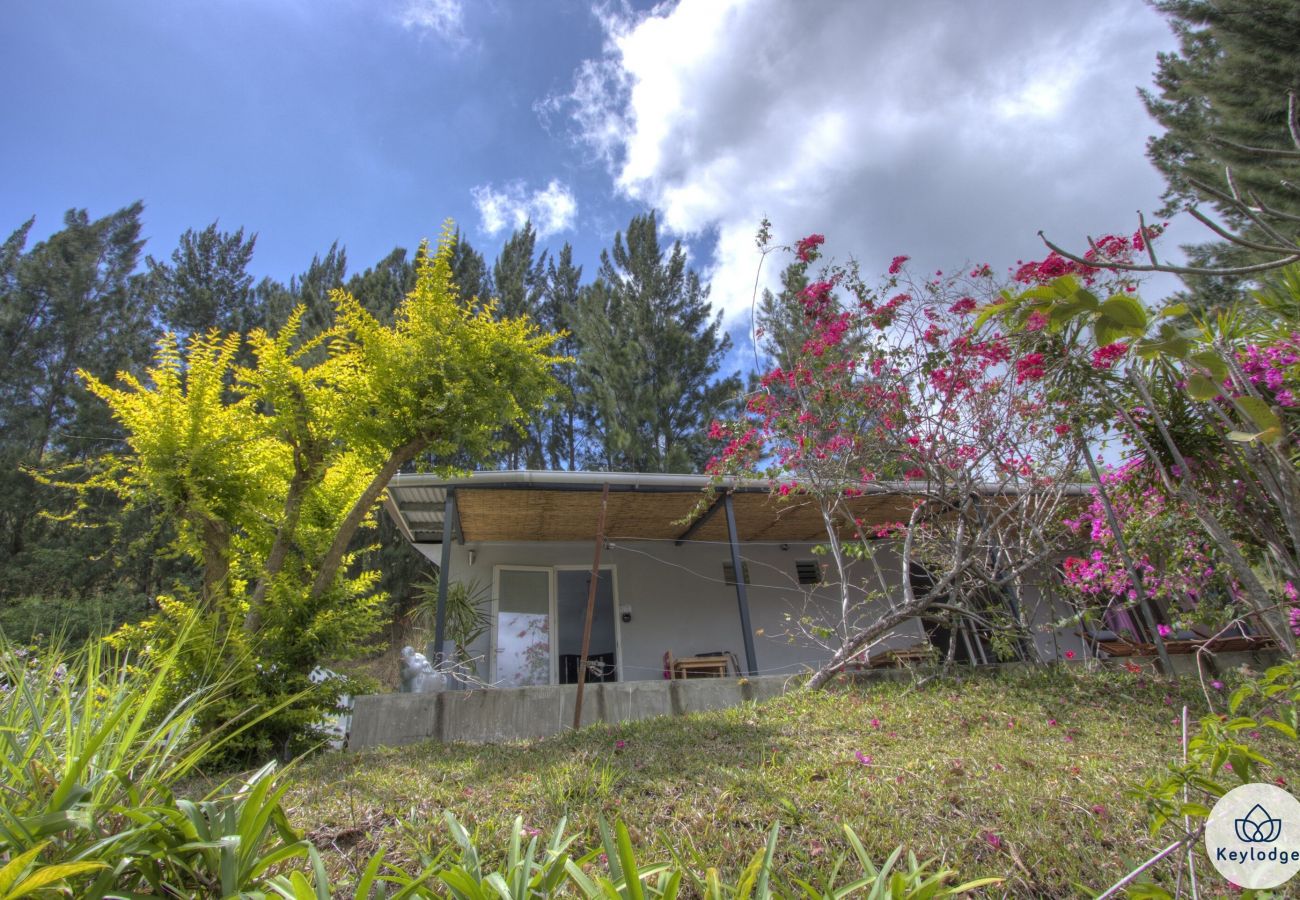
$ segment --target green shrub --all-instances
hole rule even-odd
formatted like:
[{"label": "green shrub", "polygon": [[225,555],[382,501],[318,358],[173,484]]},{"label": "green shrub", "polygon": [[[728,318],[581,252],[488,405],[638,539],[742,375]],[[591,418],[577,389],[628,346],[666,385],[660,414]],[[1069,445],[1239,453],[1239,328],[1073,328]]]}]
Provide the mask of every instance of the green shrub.
[{"label": "green shrub", "polygon": [[95,635],[107,633],[122,625],[140,621],[156,608],[151,599],[125,586],[84,596],[71,593],[48,596],[35,595],[0,599],[0,632],[11,641],[23,644],[37,642],[44,638],[56,638],[67,646],[81,644]]}]

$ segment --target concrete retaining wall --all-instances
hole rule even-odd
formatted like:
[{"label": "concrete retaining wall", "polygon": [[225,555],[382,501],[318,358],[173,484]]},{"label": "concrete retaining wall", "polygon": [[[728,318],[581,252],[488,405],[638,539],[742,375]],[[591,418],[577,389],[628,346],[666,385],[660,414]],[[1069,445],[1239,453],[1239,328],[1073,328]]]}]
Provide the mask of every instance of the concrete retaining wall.
[{"label": "concrete retaining wall", "polygon": [[[544,737],[560,733],[572,726],[576,689],[572,684],[518,688],[419,694],[384,694],[355,697],[348,747],[349,751],[379,746],[394,746],[425,741],[495,742]],[[762,701],[782,694],[792,682],[787,676],[765,676],[746,679],[722,678],[590,684],[585,687],[583,724],[613,723],[728,708],[749,700]]]},{"label": "concrete retaining wall", "polygon": [[[486,743],[547,737],[571,728],[577,686],[554,685],[519,688],[413,694],[395,693],[355,697],[347,748],[352,750],[429,741]],[[801,681],[784,676],[763,676],[746,679],[715,678],[587,684],[582,725],[633,721],[657,716],[678,715],[729,708],[750,700],[760,702],[776,697]],[[1243,665],[1260,670],[1280,660],[1280,654],[1270,651],[1253,653],[1216,653],[1210,671],[1219,674]],[[919,672],[905,669],[876,669],[854,674],[855,680],[913,679]],[[1196,663],[1193,655],[1172,656],[1176,675],[1195,677]],[[1012,663],[980,670],[1010,671],[1031,668],[1028,664]],[[1154,673],[1158,663],[1150,657],[1137,662]],[[1102,664],[1115,667],[1134,661],[1115,657]],[[1082,659],[1070,665],[1088,665]]]}]

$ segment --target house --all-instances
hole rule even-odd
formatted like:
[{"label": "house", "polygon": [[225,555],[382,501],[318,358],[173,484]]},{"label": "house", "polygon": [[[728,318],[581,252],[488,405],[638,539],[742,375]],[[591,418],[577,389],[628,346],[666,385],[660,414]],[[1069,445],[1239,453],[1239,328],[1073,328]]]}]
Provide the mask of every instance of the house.
[{"label": "house", "polygon": [[[605,511],[586,680],[600,682],[660,681],[672,674],[696,674],[721,669],[745,676],[789,675],[816,669],[829,658],[830,651],[792,633],[798,620],[831,622],[838,619],[839,597],[836,587],[823,584],[824,558],[813,551],[826,541],[825,525],[814,503],[774,499],[766,481],[724,480],[701,513],[707,476],[559,471],[496,471],[449,479],[419,474],[398,475],[390,485],[386,507],[408,539],[447,574],[441,584],[476,582],[486,588],[490,627],[470,649],[473,682],[494,688],[568,684],[576,682],[603,502]],[[954,635],[938,623],[916,619],[897,629],[861,662],[870,665],[935,645],[940,654],[956,639],[959,660],[979,664],[996,662],[988,637],[966,623]],[[905,485],[883,486],[852,501],[854,515],[868,525],[907,519],[913,500]],[[1076,634],[1038,633],[1015,651],[1022,658],[1055,658],[1066,650],[1084,650]],[[1005,601],[1019,604],[1028,621],[1044,624],[1060,616],[1030,589]],[[901,586],[899,558],[886,545],[881,554],[885,571]]]}]

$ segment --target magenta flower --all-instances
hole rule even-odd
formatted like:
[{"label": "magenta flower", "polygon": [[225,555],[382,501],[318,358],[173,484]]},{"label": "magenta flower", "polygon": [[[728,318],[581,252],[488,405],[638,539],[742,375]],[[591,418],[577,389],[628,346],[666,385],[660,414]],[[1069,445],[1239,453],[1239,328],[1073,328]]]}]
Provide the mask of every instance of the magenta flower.
[{"label": "magenta flower", "polygon": [[626,741],[621,739],[617,739],[614,744],[616,750],[623,750],[626,746]]},{"label": "magenta flower", "polygon": [[891,262],[888,270],[890,275],[898,274],[902,266],[911,257],[904,255],[894,256]]},{"label": "magenta flower", "polygon": [[870,727],[874,729],[879,729],[881,726],[881,722],[879,718],[872,718],[870,721]]},{"label": "magenta flower", "polygon": [[1067,660],[1073,660],[1075,657],[1075,652],[1071,650],[1067,650],[1064,655]]},{"label": "magenta flower", "polygon": [[873,760],[872,756],[865,754],[860,750],[855,752],[855,758],[860,764],[868,766],[872,764]]},{"label": "magenta flower", "polygon": [[816,258],[817,254],[817,248],[824,243],[825,239],[823,235],[814,233],[798,241],[796,245],[796,254],[801,262],[809,262]]},{"label": "magenta flower", "polygon": [[991,831],[985,831],[983,834],[983,838],[989,846],[996,850],[1001,849],[1002,845],[1002,840],[999,835]]},{"label": "magenta flower", "polygon": [[1157,631],[1162,638],[1169,638],[1172,634],[1172,630],[1169,625],[1159,624],[1157,627]]},{"label": "magenta flower", "polygon": [[1213,689],[1218,690],[1223,690],[1224,686],[1223,682],[1218,680],[1213,680],[1210,684]]},{"label": "magenta flower", "polygon": [[1048,718],[1047,724],[1052,727],[1055,727],[1059,724],[1055,718]]},{"label": "magenta flower", "polygon": [[1116,342],[1097,349],[1092,353],[1091,364],[1093,368],[1101,370],[1110,369],[1116,361],[1122,357],[1129,349],[1127,343]]}]

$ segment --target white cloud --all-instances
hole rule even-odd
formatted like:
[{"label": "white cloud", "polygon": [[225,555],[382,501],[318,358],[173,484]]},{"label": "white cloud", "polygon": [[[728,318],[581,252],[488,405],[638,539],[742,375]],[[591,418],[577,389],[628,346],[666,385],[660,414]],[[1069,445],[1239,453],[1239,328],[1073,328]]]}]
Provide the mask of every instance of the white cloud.
[{"label": "white cloud", "polygon": [[1143,157],[1145,137],[1155,129],[1136,96],[1136,87],[1149,84],[1157,52],[1174,46],[1163,19],[1146,5],[1124,0],[1070,0],[1041,4],[917,0],[904,4],[835,0],[814,5],[768,0],[681,0],[638,15],[597,10],[606,33],[605,53],[578,66],[569,92],[538,104],[542,116],[567,115],[578,141],[607,165],[618,192],[661,210],[664,227],[681,235],[715,234],[712,297],[732,316],[748,312],[758,259],[752,239],[762,217],[770,216],[785,243],[813,231],[827,233],[831,253],[857,256],[870,273],[901,252],[932,268],[985,260],[1001,266],[1044,253],[1036,231],[1080,247],[1086,233],[1134,228],[1134,210],[1158,207],[1162,183]]},{"label": "white cloud", "polygon": [[577,203],[570,187],[553,178],[545,188],[529,193],[523,181],[512,182],[498,189],[490,185],[479,185],[470,190],[480,217],[480,228],[487,234],[494,235],[508,228],[519,228],[531,219],[540,238],[573,228],[576,219]]},{"label": "white cloud", "polygon": [[462,0],[402,0],[397,16],[398,23],[406,29],[432,35],[453,44],[464,43],[463,18],[464,13]]}]

